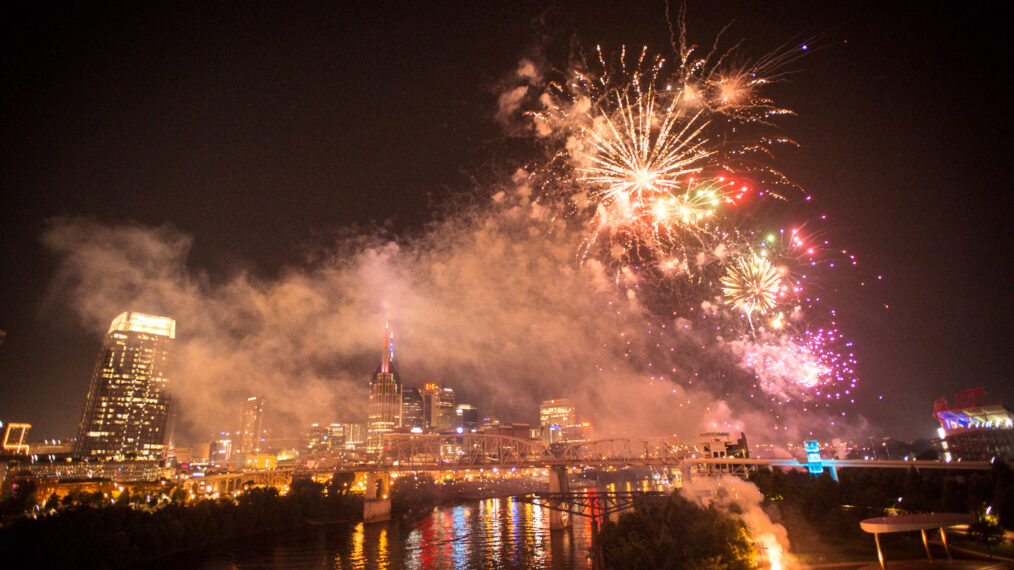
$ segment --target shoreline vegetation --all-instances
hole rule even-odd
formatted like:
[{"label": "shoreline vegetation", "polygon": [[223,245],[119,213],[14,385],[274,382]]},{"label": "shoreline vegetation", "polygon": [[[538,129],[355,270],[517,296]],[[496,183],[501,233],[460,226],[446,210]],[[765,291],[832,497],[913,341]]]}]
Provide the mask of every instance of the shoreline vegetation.
[{"label": "shoreline vegetation", "polygon": [[362,520],[362,496],[343,492],[335,486],[322,484],[307,480],[294,480],[287,494],[281,496],[275,488],[251,488],[233,498],[208,499],[186,504],[179,498],[157,508],[136,508],[127,502],[101,503],[87,500],[52,510],[36,518],[26,517],[17,518],[0,531],[0,551],[5,553],[4,562],[12,567],[126,568],[208,546],[261,533],[312,525],[311,521],[328,524]]}]

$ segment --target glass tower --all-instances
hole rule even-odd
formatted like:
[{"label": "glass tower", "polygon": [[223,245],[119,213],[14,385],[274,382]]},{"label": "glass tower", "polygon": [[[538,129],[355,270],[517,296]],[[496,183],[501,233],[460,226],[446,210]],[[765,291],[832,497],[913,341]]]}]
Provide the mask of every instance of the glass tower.
[{"label": "glass tower", "polygon": [[83,458],[116,459],[163,460],[167,445],[167,426],[170,398],[167,388],[169,383],[168,366],[170,346],[175,338],[175,320],[171,318],[134,312],[124,312],[114,319],[106,335],[93,372],[75,446],[75,454]]},{"label": "glass tower", "polygon": [[402,427],[423,429],[425,424],[423,409],[423,399],[421,391],[417,388],[403,388]]},{"label": "glass tower", "polygon": [[262,419],[264,408],[264,399],[257,396],[251,396],[242,404],[241,417],[241,423],[238,436],[239,442],[239,452],[249,454],[259,453],[262,429]]}]

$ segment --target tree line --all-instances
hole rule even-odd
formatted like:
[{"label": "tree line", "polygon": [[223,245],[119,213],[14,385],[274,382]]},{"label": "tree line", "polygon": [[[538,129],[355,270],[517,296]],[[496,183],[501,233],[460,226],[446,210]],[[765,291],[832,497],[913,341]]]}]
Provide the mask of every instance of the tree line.
[{"label": "tree line", "polygon": [[[125,568],[159,557],[254,533],[302,525],[308,520],[356,520],[362,516],[362,497],[350,494],[336,479],[325,485],[308,479],[293,480],[287,494],[281,496],[276,488],[253,487],[234,497],[202,500],[188,504],[176,499],[155,509],[144,509],[130,504],[129,499],[113,502],[88,494],[72,504],[58,506],[49,504],[36,515],[16,518],[0,531],[0,552],[5,552],[4,563],[14,567]],[[7,498],[6,507],[11,508],[10,501],[26,503],[24,496]]]}]

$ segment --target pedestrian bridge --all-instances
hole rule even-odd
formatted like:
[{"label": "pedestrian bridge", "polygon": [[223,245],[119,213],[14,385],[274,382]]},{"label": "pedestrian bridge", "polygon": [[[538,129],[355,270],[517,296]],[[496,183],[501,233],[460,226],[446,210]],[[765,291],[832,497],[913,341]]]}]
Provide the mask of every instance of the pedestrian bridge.
[{"label": "pedestrian bridge", "polygon": [[[548,444],[542,441],[487,434],[388,434],[384,440],[384,450],[376,462],[345,466],[340,470],[366,473],[364,518],[367,522],[389,518],[391,473],[411,471],[449,471],[492,468],[507,469],[539,468],[548,471],[550,493],[547,497],[551,506],[551,528],[567,524],[566,520],[556,520],[569,509],[559,497],[570,494],[567,474],[571,468],[597,468],[604,469],[646,466],[666,471],[685,482],[695,477],[730,475],[745,477],[752,471],[762,468],[807,469],[810,465],[791,458],[699,458],[676,446],[667,438],[646,439],[616,438],[574,443]],[[844,468],[987,470],[992,465],[988,462],[975,462],[830,460],[820,461],[836,479],[837,469]]]},{"label": "pedestrian bridge", "polygon": [[[582,442],[547,444],[543,441],[488,434],[387,434],[384,439],[385,449],[376,462],[351,466],[349,470],[422,471],[495,467],[507,468],[596,467],[600,468],[642,466],[677,468],[686,473],[744,475],[759,468],[779,468],[806,469],[808,464],[792,458],[707,458],[697,457],[677,445],[669,438],[613,438]],[[950,462],[920,460],[908,461],[900,460],[822,459],[822,466],[832,470],[844,468],[988,470],[992,464],[986,461]]]}]

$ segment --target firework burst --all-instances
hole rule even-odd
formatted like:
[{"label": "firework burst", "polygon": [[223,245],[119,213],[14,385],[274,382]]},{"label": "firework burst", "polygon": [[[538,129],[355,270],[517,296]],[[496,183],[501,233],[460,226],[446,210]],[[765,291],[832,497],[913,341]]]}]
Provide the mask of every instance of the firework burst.
[{"label": "firework burst", "polygon": [[726,275],[721,280],[724,295],[728,303],[740,309],[749,317],[755,314],[763,315],[774,309],[785,292],[784,277],[784,269],[776,268],[766,257],[755,255],[751,258],[744,258],[729,266]]},{"label": "firework burst", "polygon": [[556,204],[563,217],[586,230],[577,258],[583,263],[591,260],[613,272],[616,284],[656,319],[680,318],[711,335],[714,346],[734,347],[744,369],[753,371],[760,394],[779,394],[779,398],[822,396],[835,384],[855,385],[851,351],[836,352],[824,331],[809,333],[810,314],[819,302],[803,290],[828,242],[818,245],[798,229],[772,230],[772,215],[790,201],[792,183],[772,166],[773,148],[793,141],[772,132],[779,117],[792,114],[764,96],[765,87],[781,78],[781,67],[799,55],[784,49],[750,63],[732,62],[739,59],[728,53],[699,57],[681,41],[673,64],[642,49],[630,62],[624,49],[612,64],[598,49],[598,72],[579,68],[546,85],[537,109],[528,112],[539,135],[558,144],[547,166],[534,172],[543,179],[541,200]]}]

